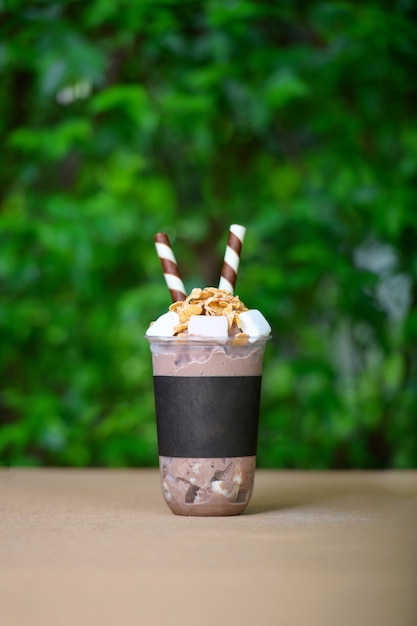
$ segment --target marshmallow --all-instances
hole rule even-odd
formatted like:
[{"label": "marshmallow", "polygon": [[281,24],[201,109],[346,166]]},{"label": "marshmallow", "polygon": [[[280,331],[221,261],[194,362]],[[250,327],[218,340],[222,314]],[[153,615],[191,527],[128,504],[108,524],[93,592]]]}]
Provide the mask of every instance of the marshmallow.
[{"label": "marshmallow", "polygon": [[168,312],[162,315],[154,322],[150,325],[146,333],[147,336],[161,336],[159,337],[174,336],[174,328],[179,322],[179,318],[178,314],[172,311],[168,311]]},{"label": "marshmallow", "polygon": [[197,315],[195,316],[191,316],[188,325],[188,331],[189,335],[192,335],[204,337],[228,337],[228,325],[227,318],[223,316],[211,316]]},{"label": "marshmallow", "polygon": [[239,314],[239,326],[243,332],[251,337],[268,336],[271,332],[271,328],[269,324],[265,318],[259,310],[252,309]]}]

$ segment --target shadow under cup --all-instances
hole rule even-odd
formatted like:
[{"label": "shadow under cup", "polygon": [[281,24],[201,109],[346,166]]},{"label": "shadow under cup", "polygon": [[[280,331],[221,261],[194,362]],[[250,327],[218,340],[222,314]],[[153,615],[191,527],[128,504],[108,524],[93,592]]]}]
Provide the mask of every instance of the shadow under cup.
[{"label": "shadow under cup", "polygon": [[253,491],[256,457],[263,356],[267,337],[248,340],[240,338],[219,338],[175,337],[165,338],[149,336],[153,367],[161,487],[166,503],[174,513],[182,515],[212,516],[240,514],[247,506]]}]

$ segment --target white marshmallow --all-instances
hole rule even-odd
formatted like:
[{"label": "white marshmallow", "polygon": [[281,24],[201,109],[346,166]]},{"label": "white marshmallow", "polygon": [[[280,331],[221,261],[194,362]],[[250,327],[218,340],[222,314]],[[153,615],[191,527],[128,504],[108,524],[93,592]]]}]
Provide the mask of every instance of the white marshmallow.
[{"label": "white marshmallow", "polygon": [[195,316],[191,316],[188,325],[188,331],[189,335],[192,335],[204,337],[228,337],[228,325],[227,318],[223,316],[211,316],[197,315]]},{"label": "white marshmallow", "polygon": [[165,337],[174,335],[174,328],[179,322],[179,318],[178,314],[172,311],[168,311],[168,312],[160,316],[156,321],[151,324],[146,332],[146,336],[156,336]]},{"label": "white marshmallow", "polygon": [[259,310],[252,309],[239,314],[239,326],[243,332],[250,336],[250,337],[267,336],[271,333],[271,328],[268,322]]}]

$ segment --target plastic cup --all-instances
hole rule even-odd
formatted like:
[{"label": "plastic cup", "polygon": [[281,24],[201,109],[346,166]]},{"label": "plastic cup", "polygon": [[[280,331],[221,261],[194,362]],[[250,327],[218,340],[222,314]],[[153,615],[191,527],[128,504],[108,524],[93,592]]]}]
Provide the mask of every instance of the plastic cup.
[{"label": "plastic cup", "polygon": [[240,338],[214,339],[188,337],[184,338],[147,337],[150,343],[152,357],[161,488],[165,501],[173,513],[181,515],[208,516],[236,515],[242,513],[249,503],[253,489],[255,472],[263,355],[267,337],[249,340]]}]

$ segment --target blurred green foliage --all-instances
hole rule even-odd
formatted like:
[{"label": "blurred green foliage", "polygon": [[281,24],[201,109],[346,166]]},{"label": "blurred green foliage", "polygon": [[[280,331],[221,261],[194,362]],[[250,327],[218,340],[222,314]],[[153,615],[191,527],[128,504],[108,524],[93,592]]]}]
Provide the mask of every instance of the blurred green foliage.
[{"label": "blurred green foliage", "polygon": [[168,231],[187,287],[217,285],[229,224],[236,221],[248,227],[236,290],[250,308],[260,308],[271,322],[274,338],[268,345],[265,367],[258,464],[264,467],[340,468],[417,467],[417,243],[416,6],[412,0],[347,2],[243,0],[37,1],[0,1],[0,286],[0,464],[5,465],[135,466],[157,464],[150,358],[144,334],[149,322],[165,310],[170,300],[153,246],[154,232]]}]

